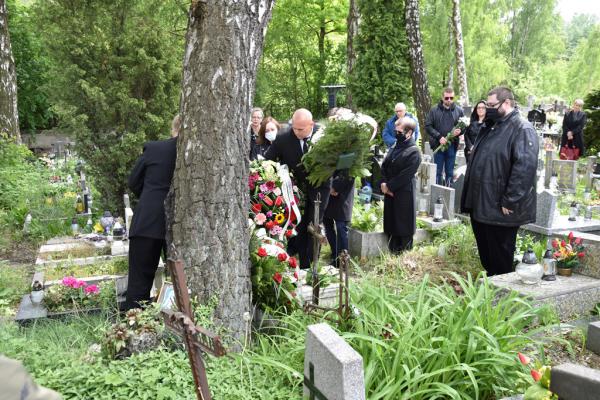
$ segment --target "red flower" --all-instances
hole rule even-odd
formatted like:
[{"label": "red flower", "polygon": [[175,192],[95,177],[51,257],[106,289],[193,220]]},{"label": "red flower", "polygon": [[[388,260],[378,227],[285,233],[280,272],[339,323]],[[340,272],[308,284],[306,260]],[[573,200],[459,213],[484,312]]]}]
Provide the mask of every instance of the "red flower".
[{"label": "red flower", "polygon": [[530,360],[530,358],[526,356],[519,352],[518,355],[520,362],[524,365],[525,365],[529,364]]},{"label": "red flower", "polygon": [[266,184],[267,188],[269,191],[273,191],[275,188],[275,182],[271,181],[267,181]]},{"label": "red flower", "polygon": [[252,205],[252,211],[256,214],[260,213],[261,209],[262,209],[262,205],[259,203],[255,203],[253,204]]},{"label": "red flower", "polygon": [[273,200],[267,196],[266,195],[263,199],[264,203],[268,206],[270,207],[273,206]]},{"label": "red flower", "polygon": [[279,261],[283,262],[287,260],[288,256],[286,253],[282,252],[283,253],[279,253],[277,257]]},{"label": "red flower", "polygon": [[554,249],[558,248],[558,241],[557,239],[553,239],[552,242],[552,246]]},{"label": "red flower", "polygon": [[273,221],[269,221],[265,223],[265,227],[267,230],[271,230],[273,227],[274,225],[275,227],[275,222]]},{"label": "red flower", "polygon": [[297,261],[295,257],[289,257],[288,262],[291,268],[296,268],[298,264],[297,265]]},{"label": "red flower", "polygon": [[563,239],[561,242],[561,246],[564,247],[566,246],[566,243]]},{"label": "red flower", "polygon": [[542,374],[539,371],[535,370],[531,370],[531,375],[533,378],[535,382],[537,382],[542,378]]},{"label": "red flower", "polygon": [[281,206],[281,205],[283,202],[283,197],[281,196],[277,196],[276,200],[275,201],[275,206]]},{"label": "red flower", "polygon": [[257,255],[261,257],[263,257],[267,256],[267,252],[264,248],[260,247],[257,252]]},{"label": "red flower", "polygon": [[557,252],[556,252],[553,254],[554,258],[559,258],[561,254],[558,250]]},{"label": "red flower", "polygon": [[282,282],[283,277],[279,272],[275,272],[275,274],[273,276],[273,280],[274,280],[279,284],[283,283]]},{"label": "red flower", "polygon": [[577,245],[580,245],[582,242],[584,240],[580,237],[578,237],[576,238],[574,243]]},{"label": "red flower", "polygon": [[574,232],[570,232],[568,235],[568,239],[570,243],[572,241],[574,236],[573,233]]},{"label": "red flower", "polygon": [[582,258],[586,255],[585,254],[584,252],[580,252],[576,255],[580,258]]},{"label": "red flower", "polygon": [[288,238],[290,238],[292,236],[293,232],[292,230],[288,230],[285,232],[285,236]]}]

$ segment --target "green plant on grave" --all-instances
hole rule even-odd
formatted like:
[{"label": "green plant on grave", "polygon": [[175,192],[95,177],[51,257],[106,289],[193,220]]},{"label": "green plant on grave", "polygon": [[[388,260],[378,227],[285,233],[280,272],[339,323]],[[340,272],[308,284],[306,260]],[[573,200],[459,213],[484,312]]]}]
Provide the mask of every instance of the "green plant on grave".
[{"label": "green plant on grave", "polygon": [[443,257],[447,263],[463,267],[468,267],[477,270],[480,268],[480,262],[477,251],[477,247],[474,235],[470,226],[462,223],[456,225],[450,226],[434,232],[433,242],[434,248],[438,250],[438,255],[440,255],[439,251],[440,247],[445,249]]},{"label": "green plant on grave", "polygon": [[160,310],[158,305],[154,304],[142,310],[138,308],[129,310],[126,312],[124,321],[113,324],[105,333],[101,345],[101,349],[103,356],[109,359],[113,359],[118,358],[124,355],[122,352],[128,344],[129,339],[136,335],[147,333],[158,333],[163,331],[164,327],[159,320]]},{"label": "green plant on grave", "polygon": [[549,366],[543,365],[538,361],[532,363],[529,357],[519,352],[518,357],[520,363],[528,369],[533,380],[533,382],[527,389],[524,394],[524,400],[557,400],[558,396],[550,391],[551,367]]},{"label": "green plant on grave", "polygon": [[362,232],[379,232],[383,231],[383,202],[374,202],[367,206],[359,202],[355,202],[353,206],[351,227]]},{"label": "green plant on grave", "polygon": [[45,281],[48,281],[61,279],[65,276],[72,276],[76,278],[80,278],[103,275],[122,275],[128,273],[128,261],[126,257],[122,257],[118,258],[114,258],[111,260],[98,262],[93,264],[81,265],[77,265],[67,261],[58,264],[53,266],[47,266],[43,268]]},{"label": "green plant on grave", "polygon": [[81,280],[69,276],[63,278],[61,283],[54,285],[47,289],[44,298],[44,302],[49,312],[65,312],[65,311],[115,307],[116,303],[114,281],[105,281],[98,284],[88,284]]}]

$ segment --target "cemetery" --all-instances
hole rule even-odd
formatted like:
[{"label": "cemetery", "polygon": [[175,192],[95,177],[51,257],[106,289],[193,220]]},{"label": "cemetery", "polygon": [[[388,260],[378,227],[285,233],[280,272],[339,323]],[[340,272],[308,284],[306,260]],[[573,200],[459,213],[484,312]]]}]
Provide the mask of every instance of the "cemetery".
[{"label": "cemetery", "polygon": [[[0,399],[46,390],[47,399],[122,399],[499,400],[600,400],[600,74],[600,7],[572,14],[565,0],[504,2],[385,0],[249,0],[244,8],[235,2],[137,0],[108,2],[0,0]],[[510,127],[508,175],[523,173],[533,179],[517,190],[497,176],[476,175],[498,161],[489,143]],[[516,231],[516,244],[482,238],[474,198],[480,194],[504,220],[498,226]],[[517,227],[509,221],[524,210],[507,200],[509,189],[531,199],[535,217]],[[511,272],[493,273],[482,251],[486,245],[497,258],[510,249]],[[583,115],[585,128],[577,133],[586,146],[571,147],[574,133],[564,128],[572,115]],[[24,384],[6,371],[8,359],[21,364]],[[453,119],[450,131],[437,127],[436,109]],[[149,300],[136,293],[142,280],[148,281]],[[414,227],[411,236],[398,234],[397,225]],[[532,162],[526,171],[518,171],[528,154]],[[481,131],[472,143],[468,136],[477,125]]]}]

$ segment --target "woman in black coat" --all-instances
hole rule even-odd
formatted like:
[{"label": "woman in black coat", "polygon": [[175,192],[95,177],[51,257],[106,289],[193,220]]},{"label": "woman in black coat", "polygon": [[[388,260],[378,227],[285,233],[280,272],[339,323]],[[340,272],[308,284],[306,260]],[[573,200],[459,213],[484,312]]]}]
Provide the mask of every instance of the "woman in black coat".
[{"label": "woman in black coat", "polygon": [[411,118],[404,118],[396,122],[396,132],[397,140],[393,149],[389,151],[382,165],[382,176],[381,191],[385,194],[384,205],[384,231],[389,237],[389,248],[392,253],[398,253],[412,248],[413,236],[416,230],[416,216],[415,193],[416,182],[415,175],[421,162],[420,153],[412,137],[417,124]]},{"label": "woman in black coat", "polygon": [[583,156],[585,150],[583,136],[583,131],[587,118],[585,112],[582,111],[583,104],[583,100],[578,99],[574,102],[572,110],[567,113],[564,118],[562,128],[563,131],[561,141],[561,148],[566,145],[571,148],[578,148],[580,151],[580,156]]},{"label": "woman in black coat", "polygon": [[469,162],[470,154],[475,143],[477,137],[484,123],[485,118],[486,114],[486,103],[482,100],[477,103],[472,113],[471,112],[470,123],[468,127],[467,127],[464,135],[465,143],[465,149],[464,151],[467,162]]},{"label": "woman in black coat", "polygon": [[327,239],[331,249],[332,256],[331,265],[338,266],[338,258],[342,250],[348,250],[348,226],[352,218],[352,211],[354,199],[354,185],[355,179],[348,176],[347,172],[340,171],[336,171],[333,177],[330,192],[329,201],[323,219]]}]

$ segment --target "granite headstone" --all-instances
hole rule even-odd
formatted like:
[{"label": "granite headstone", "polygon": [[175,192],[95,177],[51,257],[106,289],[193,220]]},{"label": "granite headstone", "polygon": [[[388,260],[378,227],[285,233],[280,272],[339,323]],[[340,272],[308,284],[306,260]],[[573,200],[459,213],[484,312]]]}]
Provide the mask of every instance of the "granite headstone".
[{"label": "granite headstone", "polygon": [[443,219],[448,220],[454,220],[455,206],[455,192],[454,188],[450,188],[442,185],[433,184],[431,187],[430,205],[429,208],[430,215],[434,215],[435,203],[440,196],[444,205],[443,210]]}]

